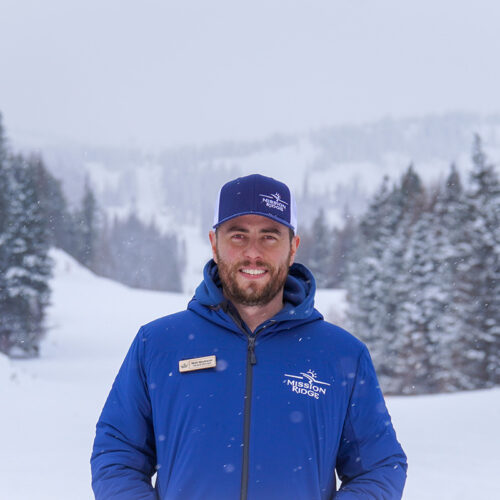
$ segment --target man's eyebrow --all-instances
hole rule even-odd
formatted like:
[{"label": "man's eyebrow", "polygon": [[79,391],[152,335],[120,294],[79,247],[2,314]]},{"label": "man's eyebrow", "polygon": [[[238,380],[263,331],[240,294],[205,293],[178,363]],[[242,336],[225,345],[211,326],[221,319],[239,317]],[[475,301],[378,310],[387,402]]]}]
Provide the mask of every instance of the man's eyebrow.
[{"label": "man's eyebrow", "polygon": [[[249,231],[250,230],[246,228],[236,224],[229,226],[226,231],[229,233],[230,232],[237,232],[248,233]],[[281,228],[273,227],[268,227],[260,230],[260,233],[281,235],[282,233],[280,229]]]},{"label": "man's eyebrow", "polygon": [[227,229],[227,232],[241,232],[248,233],[249,231],[249,230],[241,226],[235,224],[231,226],[230,225]]},{"label": "man's eyebrow", "polygon": [[280,229],[275,227],[271,227],[273,228],[265,228],[260,231],[262,233],[269,233],[274,234],[281,235],[282,233]]}]

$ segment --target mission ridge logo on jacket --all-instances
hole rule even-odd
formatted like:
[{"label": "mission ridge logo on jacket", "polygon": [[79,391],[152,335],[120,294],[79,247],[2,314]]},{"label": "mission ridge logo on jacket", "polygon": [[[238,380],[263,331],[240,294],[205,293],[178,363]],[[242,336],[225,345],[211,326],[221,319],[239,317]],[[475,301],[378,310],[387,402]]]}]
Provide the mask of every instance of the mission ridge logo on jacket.
[{"label": "mission ridge logo on jacket", "polygon": [[307,373],[301,372],[299,376],[289,374],[285,374],[285,379],[283,383],[290,387],[293,392],[306,395],[318,399],[322,394],[326,394],[326,386],[330,386],[330,384],[315,379],[316,373],[309,369]]}]

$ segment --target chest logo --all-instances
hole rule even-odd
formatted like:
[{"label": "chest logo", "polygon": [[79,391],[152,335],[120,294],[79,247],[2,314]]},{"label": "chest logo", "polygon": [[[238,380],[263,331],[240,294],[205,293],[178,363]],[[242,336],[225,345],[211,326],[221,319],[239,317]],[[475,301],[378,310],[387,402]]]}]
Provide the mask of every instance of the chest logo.
[{"label": "chest logo", "polygon": [[209,356],[201,357],[182,360],[179,361],[179,371],[180,373],[204,369],[216,367],[216,355],[211,355]]},{"label": "chest logo", "polygon": [[293,392],[311,397],[315,399],[319,399],[320,395],[325,395],[327,390],[330,385],[329,383],[323,382],[316,379],[317,375],[313,370],[309,370],[305,373],[300,371],[300,375],[284,374],[284,378],[283,383]]}]

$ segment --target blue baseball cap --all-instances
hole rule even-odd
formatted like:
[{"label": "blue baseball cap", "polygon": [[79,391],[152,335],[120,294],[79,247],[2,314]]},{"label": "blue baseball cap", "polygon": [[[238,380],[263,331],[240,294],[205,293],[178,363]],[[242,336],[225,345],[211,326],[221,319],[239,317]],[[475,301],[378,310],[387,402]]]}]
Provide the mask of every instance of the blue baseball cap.
[{"label": "blue baseball cap", "polygon": [[219,192],[216,204],[213,228],[217,228],[221,224],[236,217],[250,214],[263,216],[276,221],[292,229],[295,234],[297,227],[296,206],[294,197],[289,188],[283,183],[272,178],[257,174],[253,174],[230,181],[223,185]]}]

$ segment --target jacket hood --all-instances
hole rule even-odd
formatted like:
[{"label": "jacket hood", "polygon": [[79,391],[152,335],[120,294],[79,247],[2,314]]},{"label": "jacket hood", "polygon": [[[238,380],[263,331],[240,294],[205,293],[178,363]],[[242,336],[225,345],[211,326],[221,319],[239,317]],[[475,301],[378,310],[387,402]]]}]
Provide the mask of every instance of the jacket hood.
[{"label": "jacket hood", "polygon": [[[284,308],[270,320],[276,325],[286,323],[286,328],[302,323],[322,319],[322,315],[314,308],[314,297],[316,289],[315,279],[310,271],[302,264],[295,263],[290,267],[284,290]],[[217,265],[212,258],[204,267],[204,279],[197,288],[194,296],[188,305],[189,309],[216,323],[233,324],[235,323],[224,311],[227,307],[228,301],[223,294]]]}]

